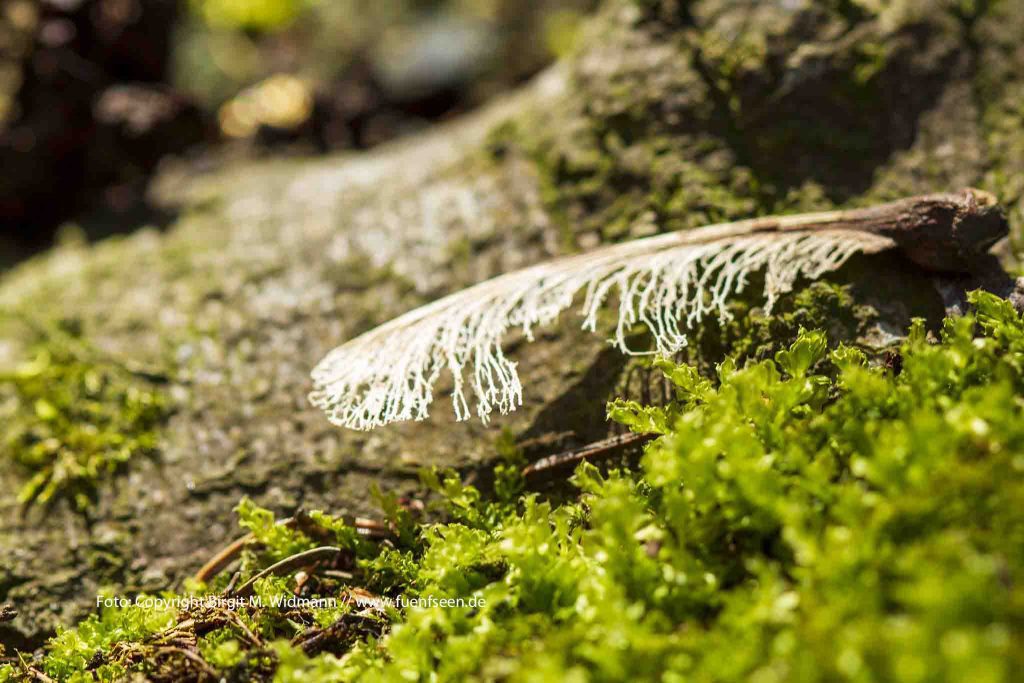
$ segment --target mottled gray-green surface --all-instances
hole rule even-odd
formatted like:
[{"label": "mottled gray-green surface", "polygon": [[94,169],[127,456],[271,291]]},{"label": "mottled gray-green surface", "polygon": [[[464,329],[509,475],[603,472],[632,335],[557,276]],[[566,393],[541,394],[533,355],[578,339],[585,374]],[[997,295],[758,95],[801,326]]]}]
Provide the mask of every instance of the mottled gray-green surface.
[{"label": "mottled gray-green surface", "polygon": [[[1008,206],[1015,231],[1024,221],[1024,3],[943,1],[865,2],[611,0],[584,32],[576,53],[523,89],[468,119],[364,156],[252,164],[205,174],[186,168],[167,172],[153,190],[180,215],[165,234],[147,230],[92,246],[66,245],[9,273],[0,282],[0,304],[47,319],[75,318],[89,341],[114,358],[166,374],[174,412],[163,427],[157,456],[134,459],[122,474],[104,482],[88,520],[62,505],[21,511],[14,498],[25,474],[5,465],[0,470],[0,601],[15,603],[21,614],[0,633],[5,643],[29,645],[90,607],[103,584],[119,590],[161,589],[186,576],[236,534],[231,508],[243,494],[283,512],[299,506],[368,512],[371,482],[399,492],[415,486],[415,467],[429,463],[469,467],[492,458],[502,428],[555,449],[604,435],[603,403],[620,383],[624,361],[570,318],[529,346],[512,342],[526,391],[523,409],[490,425],[455,423],[443,398],[428,421],[357,434],[334,428],[306,402],[309,369],[333,346],[408,309],[473,282],[562,253],[656,232],[760,214],[853,205],[970,185],[993,191]],[[872,338],[881,342],[911,315],[940,312],[928,279],[894,256],[855,264],[840,276],[859,280],[858,296],[879,306],[883,317]],[[21,360],[28,333],[13,322],[0,330],[0,365]]]}]

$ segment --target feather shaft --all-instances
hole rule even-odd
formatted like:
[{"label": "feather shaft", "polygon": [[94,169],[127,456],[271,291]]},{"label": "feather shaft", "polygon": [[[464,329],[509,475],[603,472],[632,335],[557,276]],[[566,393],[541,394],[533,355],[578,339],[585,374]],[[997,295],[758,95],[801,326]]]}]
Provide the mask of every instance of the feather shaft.
[{"label": "feather shaft", "polygon": [[330,352],[312,372],[315,388],[309,398],[336,424],[363,431],[396,421],[424,419],[433,400],[433,386],[446,368],[453,376],[452,400],[457,420],[467,419],[473,411],[485,423],[495,410],[505,414],[522,404],[522,388],[515,363],[504,355],[500,343],[511,328],[517,328],[531,341],[536,328],[550,323],[582,294],[582,329],[596,332],[599,314],[615,291],[618,295],[618,320],[611,343],[627,354],[629,330],[639,321],[653,334],[655,353],[673,354],[686,344],[686,331],[710,314],[727,320],[729,298],[745,289],[752,272],[765,271],[764,297],[767,310],[802,277],[815,279],[842,266],[854,254],[898,248],[920,266],[932,270],[969,269],[970,263],[1006,226],[991,196],[972,189],[960,193],[912,198],[871,208],[753,219],[641,239],[558,259],[494,278],[415,309],[356,338]]}]

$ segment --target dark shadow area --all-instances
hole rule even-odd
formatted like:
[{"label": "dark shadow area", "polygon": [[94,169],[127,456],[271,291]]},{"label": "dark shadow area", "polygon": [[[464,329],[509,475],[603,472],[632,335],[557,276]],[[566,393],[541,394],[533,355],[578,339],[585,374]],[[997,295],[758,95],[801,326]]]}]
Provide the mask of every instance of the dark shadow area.
[{"label": "dark shadow area", "polygon": [[127,2],[13,2],[0,21],[0,32],[4,39],[0,57],[6,72],[15,76],[0,84],[4,115],[0,121],[0,229],[0,268],[49,247],[59,225],[74,219],[89,240],[147,225],[165,225],[168,219],[148,205],[145,194],[149,175],[164,155],[181,152],[211,138],[210,120],[189,98],[168,86],[172,29],[181,11],[175,0],[140,0]]},{"label": "dark shadow area", "polygon": [[0,5],[0,189],[0,271],[51,246],[61,225],[73,221],[89,241],[147,226],[164,226],[173,218],[147,200],[147,188],[162,161],[173,157],[204,168],[239,159],[321,154],[344,149],[366,149],[470,109],[534,75],[555,57],[553,43],[542,34],[554,16],[572,23],[594,8],[596,0],[547,0],[533,4],[499,0],[488,15],[453,0],[397,0],[386,7],[371,7],[355,22],[350,15],[355,5],[284,0],[256,4],[173,0],[5,0]]},{"label": "dark shadow area", "polygon": [[865,38],[878,30],[860,13],[850,14],[845,32],[825,44],[819,37],[830,32],[830,15],[823,7],[810,7],[800,12],[789,32],[766,45],[767,52],[759,68],[730,71],[727,64],[707,57],[702,49],[694,50],[694,65],[708,89],[716,113],[708,122],[733,150],[739,163],[752,169],[777,198],[808,181],[818,182],[834,202],[843,202],[869,189],[876,169],[884,165],[894,153],[910,148],[916,139],[921,115],[934,107],[953,74],[966,71],[971,57],[960,36],[943,24],[924,21],[904,27],[890,37],[884,47]]},{"label": "dark shadow area", "polygon": [[[517,437],[517,443],[524,444],[527,457],[541,457],[556,451],[575,448],[606,437],[612,429],[606,418],[605,401],[614,398],[630,358],[609,345],[599,354],[594,362],[566,393],[550,402],[536,417],[528,429]],[[537,440],[556,434],[561,437],[554,441],[548,438],[542,442]]]}]

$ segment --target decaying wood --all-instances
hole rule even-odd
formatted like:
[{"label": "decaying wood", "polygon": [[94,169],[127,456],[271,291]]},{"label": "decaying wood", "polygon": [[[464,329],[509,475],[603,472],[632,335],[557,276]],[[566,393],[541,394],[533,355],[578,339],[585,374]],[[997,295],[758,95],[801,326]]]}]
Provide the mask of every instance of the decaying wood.
[{"label": "decaying wood", "polygon": [[967,188],[958,192],[923,195],[865,208],[754,219],[722,226],[723,234],[738,235],[754,231],[781,232],[798,230],[833,229],[866,232],[887,238],[909,259],[926,270],[935,272],[970,273],[989,264],[984,256],[990,247],[1008,234],[1009,228],[1005,214],[993,194],[972,188]]},{"label": "decaying wood", "polygon": [[173,646],[165,646],[156,650],[154,654],[154,658],[158,658],[163,655],[167,654],[172,655],[178,655],[188,660],[193,664],[210,680],[216,681],[222,679],[219,673],[197,653],[181,647]]},{"label": "decaying wood", "polygon": [[759,233],[785,233],[797,231],[837,230],[868,233],[887,239],[910,260],[925,270],[940,273],[972,273],[979,267],[988,270],[989,262],[985,255],[993,245],[1008,234],[1009,226],[1003,209],[992,194],[975,188],[966,188],[956,192],[921,195],[863,208],[754,218],[651,238],[681,245],[717,241]]}]

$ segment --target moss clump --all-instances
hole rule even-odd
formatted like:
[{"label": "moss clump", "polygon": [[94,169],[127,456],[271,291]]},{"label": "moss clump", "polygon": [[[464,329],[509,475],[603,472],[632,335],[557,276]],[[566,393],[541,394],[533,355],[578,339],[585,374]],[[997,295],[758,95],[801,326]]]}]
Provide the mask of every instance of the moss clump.
[{"label": "moss clump", "polygon": [[676,136],[658,131],[641,131],[628,117],[648,118],[648,111],[611,117],[610,121],[581,117],[571,137],[553,140],[542,135],[530,137],[525,128],[506,125],[497,128],[487,142],[490,153],[500,155],[514,153],[530,160],[537,174],[541,200],[548,215],[560,226],[567,248],[598,239],[607,242],[738,219],[765,211],[765,204],[756,191],[757,182],[746,169],[738,165],[721,143],[706,136]]},{"label": "moss clump", "polygon": [[334,517],[313,515],[295,530],[279,534],[268,513],[245,502],[239,510],[258,540],[241,570],[244,579],[272,560],[332,540],[343,551],[349,574],[319,569],[258,581],[256,590],[266,605],[277,595],[344,595],[368,587],[382,597],[463,599],[463,606],[433,604],[358,610],[348,604],[322,613],[247,608],[216,623],[183,611],[168,632],[135,629],[115,644],[109,635],[131,612],[105,614],[50,641],[45,661],[46,672],[62,681],[102,662],[154,674],[168,633],[198,640],[188,659],[179,657],[178,679],[195,674],[195,657],[227,679],[284,681],[421,680],[1010,681],[1024,664],[1024,320],[1007,301],[975,292],[973,315],[947,319],[936,341],[917,323],[900,349],[900,362],[874,367],[860,350],[830,344],[824,331],[802,331],[771,359],[723,362],[712,379],[685,364],[657,363],[675,388],[675,399],[660,407],[620,401],[609,406],[611,417],[635,430],[656,433],[636,471],[600,471],[584,463],[572,478],[580,497],[557,503],[524,491],[514,468],[500,467],[492,500],[451,473],[426,473],[424,482],[437,496],[443,522],[418,524],[394,500],[384,502],[392,517],[393,539],[372,545]]},{"label": "moss clump", "polygon": [[[289,641],[307,645],[298,653],[341,652],[379,636],[397,613],[360,607],[345,584],[356,581],[388,596],[406,588],[414,566],[411,551],[420,542],[404,531],[412,529],[408,514],[383,497],[382,506],[393,511],[390,521],[395,543],[405,550],[369,542],[345,521],[316,511],[297,514],[288,525],[280,523],[271,512],[243,499],[237,508],[240,525],[253,535],[240,557],[236,571],[217,576],[209,585],[189,583],[186,593],[130,596],[104,596],[101,610],[71,629],[62,629],[49,642],[38,666],[57,681],[116,681],[133,672],[142,672],[151,680],[195,680],[213,669],[229,673],[230,680],[272,680]],[[341,550],[338,559],[304,576],[293,570],[286,575],[256,576],[260,571],[281,560],[325,544]],[[308,607],[290,605],[287,601],[296,597],[312,599],[333,598],[335,603]],[[252,596],[232,594],[232,590],[253,579]],[[216,595],[231,599],[217,604],[210,601]],[[314,660],[301,656],[307,665],[318,666]],[[21,672],[12,666],[11,675]],[[371,595],[361,590],[360,598]]]},{"label": "moss clump", "polygon": [[115,680],[126,673],[127,667],[122,663],[101,661],[94,656],[98,653],[115,647],[131,651],[126,646],[168,629],[175,623],[175,614],[173,610],[156,603],[151,606],[144,602],[145,596],[139,596],[139,603],[121,607],[106,607],[98,615],[91,615],[73,629],[63,631],[50,641],[49,653],[45,661],[45,668],[50,675],[60,680],[70,680],[81,681],[94,680],[89,672],[94,672],[99,680]]},{"label": "moss clump", "polygon": [[[988,155],[976,149],[970,115],[964,125],[931,121],[936,108],[950,106],[945,99],[955,69],[978,71],[963,58],[973,49],[969,26],[1014,3],[893,3],[825,2],[784,6],[777,3],[682,2],[678,0],[620,0],[605,3],[581,48],[566,65],[571,88],[558,107],[502,125],[486,143],[491,153],[520,155],[534,163],[546,212],[561,226],[566,246],[581,246],[749,217],[873,203],[883,198],[979,183],[985,166],[1011,167],[999,157],[1013,157],[993,145]],[[1012,138],[1017,105],[1003,106],[994,138]],[[1018,36],[1013,34],[994,53],[994,60],[1007,63]],[[957,136],[972,139],[953,153],[941,146]],[[969,96],[955,108],[967,112],[974,104]],[[1010,172],[1007,180],[993,179],[988,185],[1014,185]]]},{"label": "moss clump", "polygon": [[873,307],[855,302],[850,286],[824,281],[817,281],[796,292],[781,297],[770,315],[765,315],[761,309],[741,299],[730,303],[731,318],[724,322],[709,319],[695,334],[695,338],[686,355],[686,361],[697,365],[704,374],[713,371],[708,362],[716,363],[729,354],[740,364],[749,360],[758,361],[772,358],[795,338],[801,329],[819,329],[825,332],[829,343],[833,345],[864,337],[872,323],[878,319],[878,313]]},{"label": "moss clump", "polygon": [[14,464],[28,479],[18,494],[22,503],[47,503],[64,497],[81,512],[86,510],[95,494],[98,482],[134,457],[155,451],[157,443],[157,431],[168,411],[167,398],[148,381],[90,348],[73,322],[64,322],[38,331],[28,352],[29,360],[0,375],[0,418],[5,422],[5,438],[0,444],[0,457]]}]

